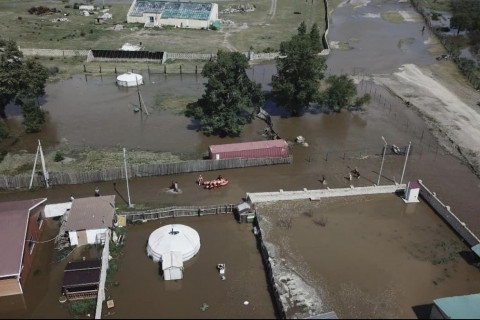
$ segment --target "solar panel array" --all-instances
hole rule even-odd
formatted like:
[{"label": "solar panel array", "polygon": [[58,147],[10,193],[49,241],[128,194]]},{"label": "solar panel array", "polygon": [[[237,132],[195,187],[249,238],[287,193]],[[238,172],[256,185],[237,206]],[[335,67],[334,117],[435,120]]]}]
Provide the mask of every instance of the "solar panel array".
[{"label": "solar panel array", "polygon": [[213,7],[211,3],[174,2],[150,0],[137,0],[130,14],[132,16],[142,17],[144,13],[152,13],[161,14],[162,19],[170,18],[185,19],[208,20],[211,11]]},{"label": "solar panel array", "polygon": [[132,51],[110,50],[92,50],[92,55],[93,53],[94,58],[105,58],[128,59],[141,59],[162,60],[163,58],[163,52],[136,51]]}]

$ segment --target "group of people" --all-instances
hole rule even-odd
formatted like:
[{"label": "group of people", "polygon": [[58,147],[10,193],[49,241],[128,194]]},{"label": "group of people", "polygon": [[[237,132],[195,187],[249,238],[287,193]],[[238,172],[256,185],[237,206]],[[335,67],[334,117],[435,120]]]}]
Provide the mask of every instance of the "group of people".
[{"label": "group of people", "polygon": [[201,174],[197,180],[199,186],[205,186],[206,189],[218,188],[219,187],[226,184],[226,179],[225,179],[220,175],[218,175],[218,177],[216,179],[208,181],[204,181],[204,180]]},{"label": "group of people", "polygon": [[171,186],[170,184],[170,189],[171,189],[175,192],[179,192],[178,182],[176,181],[172,181]]}]

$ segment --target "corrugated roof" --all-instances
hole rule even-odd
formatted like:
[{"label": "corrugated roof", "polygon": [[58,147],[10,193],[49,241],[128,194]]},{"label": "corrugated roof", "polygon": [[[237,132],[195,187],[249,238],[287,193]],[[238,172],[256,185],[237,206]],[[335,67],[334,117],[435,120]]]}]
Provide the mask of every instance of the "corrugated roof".
[{"label": "corrugated roof", "polygon": [[28,221],[28,216],[29,210],[36,207],[47,200],[45,197],[41,199],[28,200],[5,202],[0,203],[0,256],[0,277],[19,275],[23,256],[24,245],[26,247],[26,232]]},{"label": "corrugated roof", "polygon": [[171,18],[184,19],[209,20],[208,19],[213,6],[212,3],[179,2],[175,2],[151,0],[137,0],[134,6],[130,12],[130,16],[136,16],[141,17],[145,13],[161,14],[161,19]]},{"label": "corrugated roof", "polygon": [[472,294],[468,295],[451,297],[436,299],[432,302],[449,318],[454,319],[480,319],[480,294]]},{"label": "corrugated roof", "polygon": [[91,260],[87,261],[69,262],[65,268],[64,272],[68,272],[81,270],[92,269],[100,269],[102,264],[102,260]]},{"label": "corrugated roof", "polygon": [[241,151],[248,150],[252,150],[270,148],[287,147],[288,145],[286,141],[282,139],[276,140],[258,141],[238,143],[229,144],[215,145],[211,145],[209,148],[212,153],[229,152]]},{"label": "corrugated roof", "polygon": [[81,230],[96,229],[112,227],[112,223],[115,211],[115,195],[74,199],[72,205],[68,219],[66,223],[66,230],[69,231]]}]

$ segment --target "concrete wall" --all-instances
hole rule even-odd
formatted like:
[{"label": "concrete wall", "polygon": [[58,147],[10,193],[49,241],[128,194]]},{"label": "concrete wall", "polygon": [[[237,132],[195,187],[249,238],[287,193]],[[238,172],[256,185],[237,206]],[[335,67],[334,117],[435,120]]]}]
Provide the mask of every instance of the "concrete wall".
[{"label": "concrete wall", "polygon": [[466,225],[465,223],[458,219],[458,218],[451,210],[449,206],[444,204],[436,197],[436,193],[431,191],[425,186],[421,180],[417,180],[421,186],[420,192],[420,196],[449,224],[452,229],[466,241],[469,245],[471,247],[480,243],[480,241],[471,231]]},{"label": "concrete wall", "polygon": [[69,231],[68,234],[69,234],[70,244],[72,246],[74,246],[78,245],[78,239],[77,232],[75,231]]},{"label": "concrete wall", "polygon": [[295,200],[310,199],[315,200],[328,197],[359,196],[358,195],[393,193],[403,191],[404,191],[406,186],[405,184],[398,184],[394,185],[382,186],[360,187],[342,188],[331,189],[309,190],[305,189],[302,191],[285,191],[281,190],[278,192],[271,192],[249,193],[246,194],[247,200],[252,203],[285,200]]},{"label": "concrete wall", "polygon": [[34,55],[41,56],[62,57],[83,56],[88,56],[90,50],[71,50],[49,49],[37,49],[21,48],[22,53],[26,56],[36,56]]},{"label": "concrete wall", "polygon": [[102,234],[103,234],[109,229],[105,228],[101,228],[99,229],[91,229],[86,231],[88,244],[93,244],[97,243],[97,235]]}]

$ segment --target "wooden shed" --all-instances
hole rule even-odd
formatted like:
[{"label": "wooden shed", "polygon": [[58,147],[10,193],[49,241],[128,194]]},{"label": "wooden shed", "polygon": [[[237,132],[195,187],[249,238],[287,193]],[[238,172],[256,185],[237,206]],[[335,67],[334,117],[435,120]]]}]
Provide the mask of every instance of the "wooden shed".
[{"label": "wooden shed", "polygon": [[251,158],[260,158],[283,157],[288,156],[289,150],[287,142],[281,138],[277,140],[259,141],[238,143],[217,145],[211,145],[209,148],[210,159],[216,159],[216,160],[232,158],[242,158],[246,159]]},{"label": "wooden shed", "polygon": [[73,300],[92,299],[96,298],[98,294],[100,280],[101,268],[102,264],[101,260],[93,260],[89,261],[69,262],[65,268],[62,288],[62,292],[64,293],[68,300],[73,301]]}]

